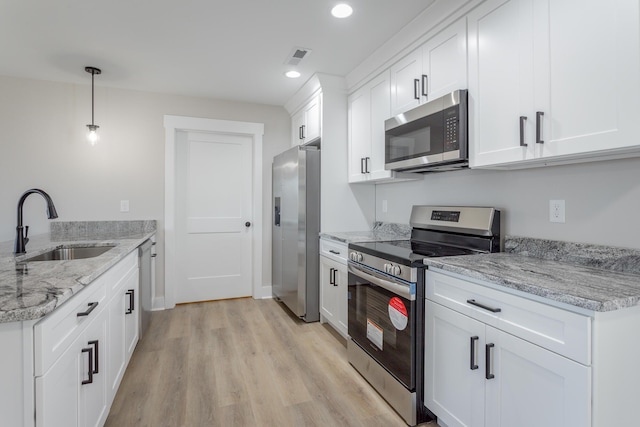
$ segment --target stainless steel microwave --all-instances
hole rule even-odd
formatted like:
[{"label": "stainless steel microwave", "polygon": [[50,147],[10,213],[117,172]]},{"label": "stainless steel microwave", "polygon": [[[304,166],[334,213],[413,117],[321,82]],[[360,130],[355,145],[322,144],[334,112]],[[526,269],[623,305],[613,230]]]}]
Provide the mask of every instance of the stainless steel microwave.
[{"label": "stainless steel microwave", "polygon": [[385,169],[390,170],[410,172],[425,172],[451,170],[468,166],[468,123],[467,90],[457,90],[442,97],[433,100],[385,121]]}]

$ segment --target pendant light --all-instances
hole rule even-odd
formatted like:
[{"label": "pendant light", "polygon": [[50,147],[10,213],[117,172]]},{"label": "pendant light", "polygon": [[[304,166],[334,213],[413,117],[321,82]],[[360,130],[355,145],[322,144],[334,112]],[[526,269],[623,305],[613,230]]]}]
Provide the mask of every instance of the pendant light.
[{"label": "pendant light", "polygon": [[91,103],[92,117],[91,124],[87,124],[87,127],[89,130],[87,137],[91,145],[95,145],[98,141],[98,137],[97,130],[100,127],[94,123],[94,76],[97,74],[101,74],[101,70],[98,68],[89,66],[85,66],[85,71],[91,74],[92,76],[91,86],[92,90],[91,98],[92,104]]}]

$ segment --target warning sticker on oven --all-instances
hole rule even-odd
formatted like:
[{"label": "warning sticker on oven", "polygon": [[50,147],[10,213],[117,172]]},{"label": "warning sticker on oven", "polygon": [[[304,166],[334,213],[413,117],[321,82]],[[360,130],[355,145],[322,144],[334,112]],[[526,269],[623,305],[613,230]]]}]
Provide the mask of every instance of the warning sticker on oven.
[{"label": "warning sticker on oven", "polygon": [[390,319],[395,328],[399,330],[404,330],[408,323],[408,315],[407,310],[402,300],[398,297],[394,297],[390,299],[388,306],[388,310]]},{"label": "warning sticker on oven", "polygon": [[383,329],[379,326],[369,319],[367,319],[367,338],[381,350],[383,350]]}]

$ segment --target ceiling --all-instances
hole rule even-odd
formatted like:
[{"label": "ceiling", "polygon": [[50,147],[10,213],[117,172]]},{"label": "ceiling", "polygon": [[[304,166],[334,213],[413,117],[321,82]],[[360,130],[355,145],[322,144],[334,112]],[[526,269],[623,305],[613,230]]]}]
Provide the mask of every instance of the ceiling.
[{"label": "ceiling", "polygon": [[[0,5],[0,75],[83,84],[89,84],[91,76],[83,70],[88,65],[101,68],[103,73],[95,78],[96,88],[101,86],[277,105],[283,105],[314,72],[345,76],[380,46],[431,4],[434,0],[344,0],[355,8],[351,18],[335,19],[329,13],[338,0],[55,0],[3,0]],[[287,69],[285,63],[295,46],[312,50],[297,67],[303,75],[297,79],[287,79],[283,74]]]}]

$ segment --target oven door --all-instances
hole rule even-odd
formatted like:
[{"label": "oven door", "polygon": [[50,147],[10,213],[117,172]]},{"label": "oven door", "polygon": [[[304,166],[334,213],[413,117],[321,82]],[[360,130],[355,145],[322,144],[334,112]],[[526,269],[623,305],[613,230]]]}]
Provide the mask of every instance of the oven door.
[{"label": "oven door", "polygon": [[415,349],[416,305],[415,284],[399,280],[383,273],[354,263],[349,262],[348,285],[348,333],[352,340],[389,372],[410,391],[415,391]]}]

